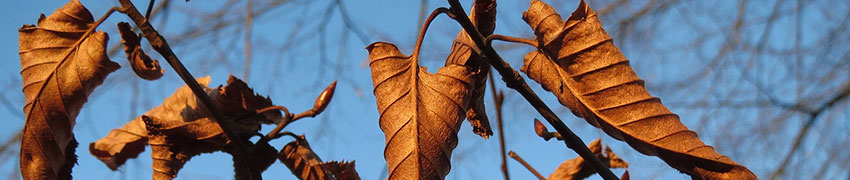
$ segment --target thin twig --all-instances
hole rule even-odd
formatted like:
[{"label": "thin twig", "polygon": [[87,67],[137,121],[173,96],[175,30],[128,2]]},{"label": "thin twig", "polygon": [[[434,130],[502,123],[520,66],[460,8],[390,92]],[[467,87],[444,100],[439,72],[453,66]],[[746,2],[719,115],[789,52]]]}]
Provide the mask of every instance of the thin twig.
[{"label": "thin twig", "polygon": [[338,10],[340,11],[340,15],[344,25],[354,33],[360,40],[363,45],[367,45],[370,40],[366,34],[358,27],[353,23],[343,2],[339,0],[335,0],[338,5]]},{"label": "thin twig", "polygon": [[272,106],[271,107],[267,107],[259,110],[257,110],[256,115],[260,115],[268,111],[276,110],[283,111],[283,118],[274,129],[269,132],[265,137],[265,139],[273,139],[277,137],[279,132],[284,128],[290,123],[292,122],[292,115],[285,106]]},{"label": "thin twig", "polygon": [[[7,140],[1,145],[0,146],[0,156],[5,155],[7,151],[8,148],[15,144],[19,144],[21,140],[23,132],[22,130],[21,130],[16,132],[14,136],[11,137]],[[6,162],[4,157],[3,161],[0,161],[1,162]]]},{"label": "thin twig", "polygon": [[504,97],[504,95],[501,90],[496,93],[496,88],[494,82],[494,77],[492,73],[489,73],[488,75],[491,93],[493,97],[495,111],[496,113],[496,117],[498,125],[498,134],[500,150],[501,164],[500,168],[503,173],[505,180],[509,180],[510,178],[507,163],[506,151],[504,134],[505,134],[503,126],[504,122],[502,116],[502,108]]},{"label": "thin twig", "polygon": [[245,31],[244,40],[244,54],[245,58],[243,68],[243,80],[248,83],[251,71],[252,51],[252,42],[251,40],[252,36],[253,16],[252,11],[253,13],[252,0],[247,0],[246,3]]},{"label": "thin twig", "polygon": [[322,91],[316,99],[312,108],[304,112],[300,113],[296,115],[291,114],[286,107],[282,106],[273,106],[261,109],[256,111],[255,115],[260,115],[264,113],[269,111],[276,110],[284,111],[284,117],[275,128],[266,135],[264,139],[268,140],[273,139],[278,137],[278,133],[288,125],[297,120],[302,118],[309,117],[314,117],[324,111],[329,104],[332,99],[336,86],[336,81],[332,83]]},{"label": "thin twig", "polygon": [[808,120],[798,132],[794,139],[790,150],[784,157],[778,168],[772,173],[770,179],[772,180],[778,178],[778,176],[783,174],[786,167],[802,143],[803,139],[808,135],[809,130],[814,124],[819,116],[826,110],[830,108],[840,101],[847,98],[850,94],[850,82],[844,85],[843,90],[836,95],[815,111],[811,113]]},{"label": "thin twig", "polygon": [[514,159],[524,166],[525,167],[540,180],[546,180],[546,178],[544,177],[529,164],[525,161],[517,154],[513,151],[510,151],[509,153],[510,157]]},{"label": "thin twig", "polygon": [[566,139],[564,142],[568,148],[572,149],[589,163],[594,170],[600,174],[600,176],[607,180],[613,180],[619,178],[611,172],[586,146],[581,139],[570,130],[554,113],[530,88],[517,71],[511,68],[509,64],[505,62],[491,46],[485,44],[485,39],[468,18],[461,5],[458,0],[447,0],[451,6],[449,16],[456,20],[470,36],[477,46],[473,50],[487,59],[492,66],[499,72],[507,86],[517,91]]},{"label": "thin twig", "polygon": [[[150,24],[147,19],[143,17],[130,0],[119,0],[120,4],[124,7],[124,13],[133,20],[136,25],[142,30],[144,36],[150,42],[151,46],[165,58],[169,64],[187,85],[201,102],[206,109],[213,115],[213,119],[217,122],[225,134],[234,144],[233,153],[235,164],[248,164],[247,159],[247,147],[250,145],[231,129],[234,127],[231,121],[226,120],[216,106],[187,69],[180,61],[169,46],[166,41]],[[249,170],[248,179],[262,179],[259,171]]]},{"label": "thin twig", "polygon": [[149,4],[146,10],[145,17],[147,19],[149,19],[155,3],[155,0],[150,0],[149,3]]}]

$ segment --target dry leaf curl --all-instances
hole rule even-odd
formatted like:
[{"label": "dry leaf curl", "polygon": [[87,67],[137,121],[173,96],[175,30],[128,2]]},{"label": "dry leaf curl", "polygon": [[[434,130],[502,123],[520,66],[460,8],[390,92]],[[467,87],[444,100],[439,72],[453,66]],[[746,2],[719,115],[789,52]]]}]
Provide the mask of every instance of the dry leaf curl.
[{"label": "dry leaf curl", "polygon": [[19,51],[23,84],[23,92],[26,98],[24,109],[26,120],[21,143],[20,165],[23,179],[70,179],[71,169],[76,161],[75,149],[77,145],[72,131],[75,124],[75,119],[90,93],[101,84],[108,74],[120,68],[118,64],[109,60],[105,52],[108,36],[103,32],[94,32],[85,37],[86,31],[95,25],[92,15],[78,0],[72,0],[47,17],[42,14],[38,20],[38,25],[25,25],[19,29]]},{"label": "dry leaf curl", "polygon": [[[596,171],[581,157],[576,157],[576,158],[565,161],[556,168],[556,170],[546,179],[555,180],[577,180],[584,179],[596,173]],[[610,147],[606,146],[604,154],[601,142],[601,139],[597,139],[588,144],[588,147],[604,164],[610,168],[628,168],[628,163],[620,158],[611,151]]]},{"label": "dry leaf curl", "polygon": [[389,173],[389,179],[442,179],[449,173],[451,153],[457,144],[457,133],[464,118],[469,99],[469,90],[473,82],[466,67],[458,65],[450,65],[440,68],[436,74],[427,73],[426,68],[418,66],[416,57],[405,56],[392,44],[381,42],[377,42],[368,46],[369,56],[375,95],[380,116],[379,124],[385,135],[386,141],[384,156],[387,161]]},{"label": "dry leaf curl", "polygon": [[286,165],[295,176],[302,180],[324,180],[331,179],[331,176],[330,172],[319,166],[324,162],[313,151],[303,135],[298,138],[297,139],[285,145],[281,150],[278,157],[281,162]]},{"label": "dry leaf curl", "polygon": [[[526,55],[522,71],[557,96],[560,102],[591,124],[604,130],[608,135],[626,142],[641,153],[659,157],[672,167],[691,176],[695,179],[756,179],[755,175],[745,167],[718,153],[712,147],[705,144],[679,120],[678,116],[669,111],[656,97],[652,97],[644,86],[644,81],[640,79],[630,67],[628,61],[614,45],[611,38],[605,32],[595,13],[582,1],[565,23],[552,8],[538,0],[532,0],[530,8],[524,13],[523,18],[534,30],[539,41],[544,43],[545,49],[532,52]],[[558,58],[554,61],[548,58],[547,54]]]},{"label": "dry leaf curl", "polygon": [[[487,78],[490,68],[489,64],[479,55],[473,52],[474,43],[465,31],[461,31],[457,36],[452,45],[450,54],[447,57],[445,65],[457,64],[468,67],[474,81],[471,97],[468,109],[466,113],[467,119],[471,124],[473,132],[485,138],[493,134],[485,109],[484,100]],[[471,10],[469,18],[480,33],[485,36],[492,34],[495,30],[496,10],[496,0],[476,0]]]},{"label": "dry leaf curl", "polygon": [[122,43],[124,46],[124,50],[134,72],[143,79],[148,80],[156,80],[163,76],[165,70],[160,67],[159,61],[151,59],[142,49],[140,43],[141,39],[137,36],[128,23],[124,22],[119,22],[117,26],[122,39]]},{"label": "dry leaf curl", "polygon": [[[180,87],[172,96],[165,99],[161,105],[150,110],[143,115],[127,123],[121,128],[112,130],[108,135],[90,145],[90,152],[113,170],[123,164],[126,159],[136,157],[144,148],[137,145],[146,144],[151,146],[153,163],[154,179],[173,179],[185,163],[192,157],[199,154],[223,150],[227,152],[229,147],[225,146],[230,142],[219,125],[211,119],[212,115],[204,108],[188,86]],[[238,119],[259,109],[273,105],[268,98],[256,94],[242,81],[230,75],[227,86],[215,88],[206,87],[209,82],[209,76],[197,80],[207,94],[220,109],[226,119],[232,121],[236,118],[236,133],[247,134],[257,133],[260,122],[273,122],[269,119],[282,116],[278,111],[271,111],[259,116]],[[268,164],[258,161],[259,164]]]}]

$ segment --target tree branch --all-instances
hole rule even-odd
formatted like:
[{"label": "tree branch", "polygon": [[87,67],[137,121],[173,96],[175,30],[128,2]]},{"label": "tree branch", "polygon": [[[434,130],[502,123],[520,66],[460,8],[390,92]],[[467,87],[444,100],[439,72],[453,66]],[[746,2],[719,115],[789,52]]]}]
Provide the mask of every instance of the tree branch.
[{"label": "tree branch", "polygon": [[482,34],[478,31],[468,18],[461,5],[458,0],[448,0],[451,8],[448,14],[459,23],[475,43],[476,47],[472,50],[486,58],[492,66],[499,72],[507,86],[517,91],[565,138],[565,143],[568,148],[572,149],[589,163],[600,176],[607,180],[618,179],[586,146],[580,138],[571,131],[537,95],[532,91],[528,85],[516,70],[512,69],[509,64],[505,62],[489,44],[485,44],[485,39]]},{"label": "tree branch", "polygon": [[822,106],[813,112],[811,112],[809,118],[803,126],[798,132],[788,153],[784,157],[782,161],[777,168],[771,175],[770,179],[772,180],[783,174],[786,167],[790,161],[790,160],[799,148],[803,140],[807,135],[810,129],[816,121],[819,116],[826,110],[833,106],[838,102],[850,96],[850,81],[846,85],[845,83],[843,90],[834,96],[830,99]]}]

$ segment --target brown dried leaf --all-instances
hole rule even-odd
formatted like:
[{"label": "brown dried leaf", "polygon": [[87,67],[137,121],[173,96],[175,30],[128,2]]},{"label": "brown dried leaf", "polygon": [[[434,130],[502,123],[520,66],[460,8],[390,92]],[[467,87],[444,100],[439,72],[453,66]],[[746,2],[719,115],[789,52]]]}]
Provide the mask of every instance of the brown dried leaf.
[{"label": "brown dried leaf", "polygon": [[143,115],[141,117],[147,126],[148,136],[148,143],[151,147],[151,156],[153,160],[152,167],[154,173],[152,179],[172,179],[176,177],[179,171],[188,160],[201,153],[209,153],[224,149],[224,145],[228,143],[229,141],[218,124],[209,118],[203,118],[188,122],[179,122],[172,120],[161,119]]},{"label": "brown dried leaf", "polygon": [[141,48],[139,35],[138,37],[127,22],[119,22],[117,25],[124,46],[124,50],[134,72],[143,79],[148,80],[156,80],[163,76],[164,70],[159,66],[159,61],[151,59]]},{"label": "brown dried leaf", "polygon": [[[165,99],[161,105],[152,109],[123,127],[112,131],[105,137],[95,142],[90,145],[90,152],[113,169],[119,167],[126,159],[135,157],[144,149],[134,145],[145,142],[151,146],[155,179],[170,179],[176,177],[177,173],[189,159],[197,154],[222,150],[227,150],[225,146],[229,141],[218,124],[211,119],[212,115],[203,107],[188,86],[180,87],[172,96]],[[215,88],[208,88],[209,76],[197,80],[207,94],[220,109],[226,120],[232,120],[254,112],[258,109],[271,106],[271,102],[268,98],[257,95],[240,80],[230,76],[227,86]],[[263,116],[253,116],[249,118],[238,119],[235,124],[237,133],[246,134],[256,133],[259,129],[259,122],[271,122],[268,117],[280,117],[280,112],[266,112]]]},{"label": "brown dried leaf", "polygon": [[340,162],[336,161],[324,162],[313,151],[303,135],[299,136],[293,141],[284,146],[278,154],[278,159],[288,167],[292,173],[302,180],[361,180],[357,172],[356,173],[354,162]]},{"label": "brown dried leaf", "polygon": [[[590,165],[586,163],[582,157],[576,157],[576,158],[564,161],[547,179],[557,180],[566,179],[575,180],[584,179],[596,173],[596,172]],[[596,139],[589,144],[588,147],[604,164],[610,168],[628,168],[628,163],[621,159],[606,146],[606,151],[604,156],[602,150],[601,139]]]},{"label": "brown dried leaf", "polygon": [[[628,65],[628,61],[617,49],[592,10],[582,1],[565,23],[552,8],[538,0],[532,0],[530,8],[524,14],[523,18],[534,30],[538,40],[544,43],[545,49],[532,52],[526,55],[522,71],[557,96],[560,102],[591,124],[604,130],[608,135],[626,142],[641,153],[661,158],[672,167],[690,175],[696,179],[756,179],[753,173],[745,167],[718,153],[710,146],[706,145],[679,120],[678,116],[663,106],[658,98],[651,96],[644,86],[643,82]],[[559,59],[555,61],[548,59],[547,52]]]},{"label": "brown dried leaf", "polygon": [[360,180],[359,174],[356,171],[354,161],[346,162],[331,161],[318,165],[330,172],[334,179],[343,180]]},{"label": "brown dried leaf", "polygon": [[19,29],[19,51],[23,84],[23,92],[26,98],[24,110],[26,120],[21,143],[20,165],[23,179],[69,179],[71,170],[76,160],[74,153],[77,143],[72,133],[75,123],[75,119],[90,93],[101,84],[108,74],[120,68],[118,64],[109,60],[104,50],[109,37],[103,32],[96,32],[84,37],[86,31],[95,25],[92,15],[78,0],[72,0],[47,17],[42,14],[38,20],[38,25],[25,25]]},{"label": "brown dried leaf", "polygon": [[[466,113],[467,119],[472,126],[473,132],[485,138],[493,134],[485,109],[484,100],[487,78],[490,68],[485,59],[471,50],[474,43],[465,31],[461,31],[457,36],[452,45],[450,53],[446,60],[445,65],[457,64],[467,66],[474,81],[471,97],[468,109]],[[496,4],[495,0],[476,0],[471,10],[469,17],[471,21],[484,36],[492,34],[495,29],[496,8]]]},{"label": "brown dried leaf", "polygon": [[[247,167],[252,170],[263,172],[276,161],[279,153],[280,152],[265,141],[259,141],[251,147],[248,153],[248,163],[250,163]],[[235,172],[251,172],[247,170],[242,170],[243,166],[235,166]],[[248,179],[248,177],[240,177],[245,174],[237,173],[235,179]],[[234,163],[238,163],[238,161],[234,161]]]},{"label": "brown dried leaf", "polygon": [[147,144],[148,136],[144,121],[143,121],[141,116],[123,125],[121,128],[111,130],[106,136],[95,142],[90,144],[89,148],[91,154],[106,164],[111,170],[115,171],[119,167],[125,163],[127,159],[135,158],[142,152],[143,152]]},{"label": "brown dried leaf", "polygon": [[288,167],[295,176],[302,180],[323,180],[332,179],[331,173],[324,168],[319,166],[323,164],[322,160],[313,151],[303,135],[301,135],[300,138],[296,138],[296,140],[289,143],[284,146],[279,153],[278,159]]},{"label": "brown dried leaf", "polygon": [[427,73],[425,68],[419,66],[415,57],[404,56],[395,45],[381,42],[377,42],[368,46],[369,56],[375,95],[380,116],[379,123],[386,139],[386,147],[384,155],[388,165],[389,179],[442,179],[449,173],[451,153],[457,144],[457,132],[464,117],[469,98],[469,90],[472,80],[466,67],[457,65],[450,65],[440,68],[436,74]]}]

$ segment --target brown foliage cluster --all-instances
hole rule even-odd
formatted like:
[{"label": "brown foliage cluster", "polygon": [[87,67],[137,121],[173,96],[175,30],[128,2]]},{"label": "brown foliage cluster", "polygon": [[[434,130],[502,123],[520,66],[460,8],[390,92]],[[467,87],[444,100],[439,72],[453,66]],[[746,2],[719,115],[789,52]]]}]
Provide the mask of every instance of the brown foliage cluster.
[{"label": "brown foliage cluster", "polygon": [[[575,114],[614,138],[626,142],[638,152],[660,158],[672,167],[697,179],[757,179],[752,172],[705,144],[655,97],[651,96],[624,56],[614,44],[591,9],[583,0],[566,21],[548,5],[538,0],[533,0],[523,17],[537,37],[524,43],[536,45],[537,49],[525,56],[521,71],[540,84]],[[177,72],[187,83],[159,105],[90,145],[89,152],[114,170],[150,146],[152,152],[154,179],[173,179],[191,157],[204,153],[221,151],[233,154],[237,179],[255,179],[277,159],[284,164],[300,179],[360,179],[352,162],[322,161],[303,136],[281,131],[288,124],[300,118],[315,116],[324,110],[333,95],[335,82],[319,95],[312,109],[296,115],[281,106],[274,106],[270,98],[257,94],[244,82],[232,76],[224,86],[208,87],[209,77],[192,80],[185,69]],[[367,47],[380,128],[385,133],[386,145],[384,152],[390,179],[444,179],[450,170],[452,153],[458,142],[457,134],[464,119],[468,119],[475,133],[485,138],[493,134],[483,101],[491,64],[498,55],[483,53],[471,35],[491,36],[495,28],[496,0],[476,0],[469,16],[475,30],[459,32],[444,66],[432,74],[418,63],[421,43],[430,21],[442,12],[458,17],[446,8],[436,10],[426,22],[413,53],[405,56],[393,43],[375,42]],[[74,149],[77,145],[72,132],[76,117],[91,92],[112,72],[120,68],[105,55],[105,48],[108,37],[106,33],[94,31],[108,15],[97,22],[78,0],[73,0],[48,17],[40,16],[37,25],[24,25],[20,30],[20,51],[27,119],[21,146],[21,171],[25,179],[70,179],[70,171],[76,160]],[[592,154],[565,161],[548,179],[583,179],[599,171],[604,178],[606,167],[625,168],[629,165],[597,140],[588,146]],[[162,37],[146,22],[135,21],[144,31],[140,36],[135,33],[129,23],[118,23],[125,52],[134,72],[143,79],[156,80],[163,76],[164,70],[141,49],[141,37]],[[573,133],[550,133],[541,122],[535,120],[535,133],[546,139],[569,140]],[[258,133],[263,123],[279,125],[256,143],[247,140]],[[121,0],[123,8],[117,10],[136,20],[141,16],[129,1]],[[278,150],[267,142],[288,134],[296,139]],[[155,50],[169,49],[164,40],[152,40]],[[170,65],[181,65],[171,51],[166,57]]]},{"label": "brown foliage cluster", "polygon": [[[268,97],[257,94],[244,82],[231,75],[225,86],[207,87],[209,76],[190,81],[201,84],[199,93],[188,86],[181,87],[161,104],[135,119],[130,121],[89,146],[91,154],[104,162],[110,169],[115,170],[129,159],[137,157],[147,146],[151,147],[153,163],[153,179],[172,179],[189,159],[199,154],[220,151],[231,153],[245,153],[248,158],[242,161],[234,154],[234,163],[237,179],[262,178],[250,174],[263,171],[277,159],[289,163],[296,153],[313,153],[311,149],[290,151],[286,148],[280,151],[269,145],[268,141],[279,137],[280,130],[287,124],[300,118],[315,116],[326,108],[333,94],[335,83],[322,92],[313,108],[299,115],[281,114]],[[24,109],[27,115],[21,148],[21,171],[25,179],[71,179],[70,172],[76,162],[75,149],[77,145],[72,132],[76,117],[91,92],[102,83],[108,74],[121,67],[107,58],[105,48],[108,37],[105,32],[95,32],[96,28],[113,12],[136,14],[134,7],[114,8],[96,22],[87,9],[77,0],[71,1],[51,15],[39,17],[38,25],[25,25],[19,29],[20,35],[21,75],[24,80],[24,93],[27,98],[27,103]],[[140,47],[141,38],[134,33],[129,23],[118,24],[127,57],[135,72],[141,79],[158,80],[164,72],[157,61],[150,58]],[[322,163],[319,158],[317,168],[326,172],[327,176],[306,179],[359,179],[352,162],[339,163],[335,162]],[[246,141],[258,132],[262,123],[279,125],[278,129],[255,143],[245,144],[233,143],[242,138]],[[214,108],[206,107],[201,97],[209,98]],[[156,49],[166,45],[160,41],[152,45]],[[215,118],[215,113],[221,113],[221,119]],[[157,34],[148,34],[144,37],[161,36]],[[229,126],[223,126],[222,121],[229,122]],[[302,136],[298,141],[307,144]],[[152,27],[145,23],[143,29]],[[240,152],[241,147],[248,150]],[[227,129],[236,134],[229,134]]]}]

